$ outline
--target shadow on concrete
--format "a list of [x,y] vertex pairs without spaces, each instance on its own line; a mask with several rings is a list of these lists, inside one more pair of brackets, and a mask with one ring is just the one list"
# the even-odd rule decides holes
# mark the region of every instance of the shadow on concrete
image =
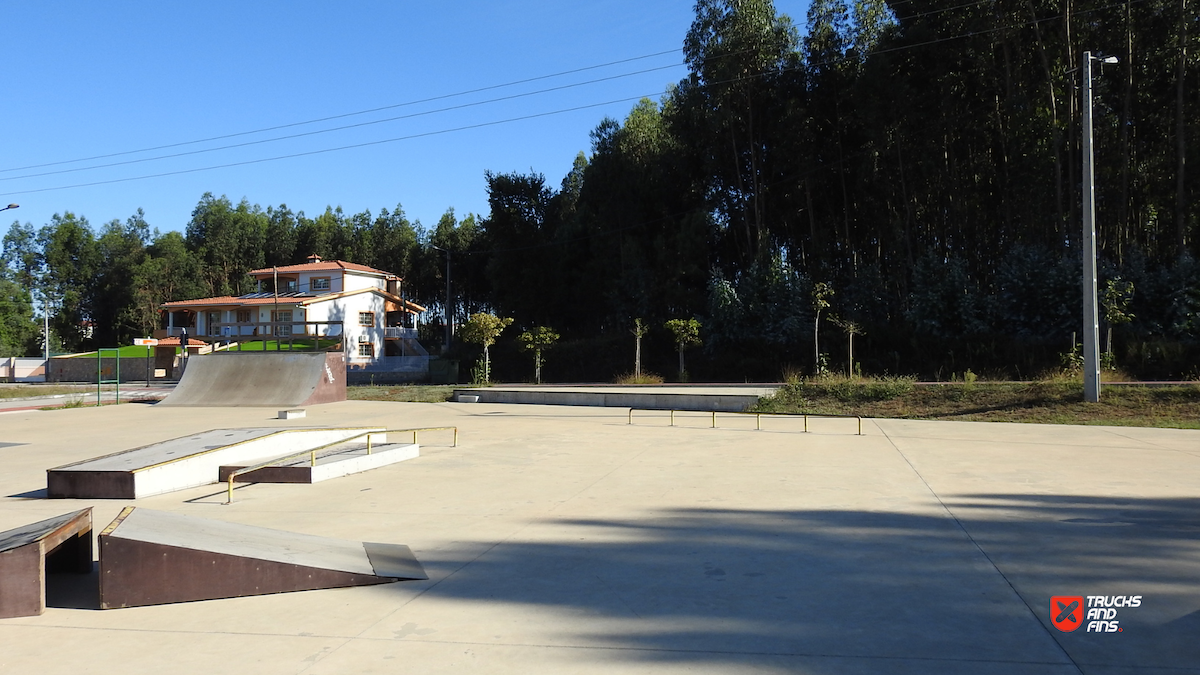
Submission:
[[99,562],[93,562],[91,573],[86,574],[64,573],[47,573],[46,578],[46,606],[50,608],[57,608],[95,610],[100,610],[99,593]]
[[42,488],[15,494],[7,495],[8,498],[27,499],[46,499],[48,496],[48,492],[47,488]]
[[[528,631],[561,636],[564,643],[612,649],[613,659],[666,664],[745,662],[746,657],[784,658],[788,669],[802,662],[805,672],[1079,672],[1100,672],[1096,666],[1195,668],[1200,662],[1200,618],[1200,499],[1106,499],[1099,497],[1004,495],[966,495],[946,500],[963,525],[933,507],[927,515],[883,511],[679,509],[651,512],[637,519],[572,519],[537,522],[505,542],[477,542],[461,557],[430,552],[420,555],[434,582],[428,593],[445,598],[541,607]],[[1143,595],[1143,607],[1122,611],[1120,634],[1061,633],[1049,624],[1050,595]]]

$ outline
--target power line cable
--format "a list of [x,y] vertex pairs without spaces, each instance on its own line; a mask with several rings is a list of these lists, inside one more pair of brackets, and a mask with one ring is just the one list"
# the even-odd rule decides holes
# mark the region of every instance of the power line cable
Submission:
[[380,124],[442,113],[575,88],[678,67],[686,65],[680,62],[657,67],[575,83],[533,91],[414,113],[318,130],[202,149],[97,165],[0,178],[0,182],[93,170],[208,153],[311,136]]
[[0,169],[0,173],[4,173],[95,160],[172,148],[250,135],[328,121],[442,100],[539,81],[656,57],[679,52],[679,48],[643,55],[534,77],[447,94],[357,111],[251,130],[168,144],[93,156],[25,166]]
[[167,172],[84,183],[2,193],[1,196],[35,193],[126,182],[256,164],[341,151],[433,136],[533,119],[642,99],[651,95],[644,94],[638,96],[621,98],[603,102],[491,121],[440,130],[366,142],[291,154]]
[[[654,94],[646,94],[598,103],[585,105],[447,129],[318,150],[203,167],[102,181],[0,193],[0,196],[10,196],[126,182],[275,161],[414,139],[538,118],[645,98]],[[1060,15],[1012,25],[992,28],[887,49],[865,52],[866,56],[912,49],[933,44],[1042,23],[1062,19]],[[705,83],[701,87],[708,87],[755,79],[768,75],[819,65],[827,65],[835,61],[807,63],[795,67],[768,71],[717,82]],[[1127,3],[1118,3],[1076,14],[1076,16],[1102,11],[1116,7],[1123,7]],[[1144,2],[1148,0],[1131,0],[1131,4]]]

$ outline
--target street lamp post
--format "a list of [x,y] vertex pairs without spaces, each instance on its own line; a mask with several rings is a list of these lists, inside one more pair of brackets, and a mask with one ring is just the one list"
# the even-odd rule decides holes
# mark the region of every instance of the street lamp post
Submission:
[[451,303],[451,252],[447,250],[430,243],[429,246],[434,249],[442,251],[446,254],[446,289],[445,312],[445,331],[444,352],[450,350],[453,330],[453,313]]
[[1083,242],[1082,260],[1083,274],[1083,300],[1084,398],[1086,402],[1098,402],[1100,393],[1099,343],[1095,211],[1095,197],[1093,159],[1092,97],[1091,84],[1092,65],[1094,61],[1104,64],[1117,64],[1117,58],[1096,56],[1089,52],[1084,52],[1081,65],[1082,89],[1082,116]]
[[19,208],[19,204],[13,203],[5,207],[1,208],[0,207],[0,211],[5,211],[7,210]]

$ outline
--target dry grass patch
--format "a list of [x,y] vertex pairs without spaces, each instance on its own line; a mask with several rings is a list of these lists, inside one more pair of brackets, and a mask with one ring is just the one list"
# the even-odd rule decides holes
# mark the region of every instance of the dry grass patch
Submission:
[[457,385],[376,385],[368,386],[347,386],[347,399],[352,400],[361,400],[407,402],[447,402],[452,396]]
[[1030,383],[956,383],[917,385],[908,379],[866,381],[811,381],[785,386],[775,396],[763,399],[756,409],[765,412],[805,412],[821,414],[845,414],[884,418],[1144,426],[1200,429],[1200,387],[1193,385],[1158,387],[1136,386],[1110,386],[1103,388],[1100,404],[1088,404],[1083,401],[1082,383],[1075,381],[1049,381]]
[[72,386],[68,385],[0,385],[0,399],[15,399],[74,394],[81,394],[95,392],[95,385]]

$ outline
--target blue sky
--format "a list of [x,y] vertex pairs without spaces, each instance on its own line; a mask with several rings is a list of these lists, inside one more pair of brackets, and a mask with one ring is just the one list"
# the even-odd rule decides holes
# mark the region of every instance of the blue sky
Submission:
[[[181,231],[204,191],[317,215],[330,205],[352,212],[402,206],[409,217],[431,227],[449,206],[459,214],[487,212],[483,171],[539,171],[556,187],[578,151],[589,151],[589,133],[606,114],[622,120],[639,96],[659,97],[668,85],[686,75],[679,47],[692,19],[692,2],[514,0],[497,2],[264,2],[150,3],[40,2],[10,3],[4,14],[4,57],[0,61],[0,202],[22,205],[0,215],[2,232],[16,219],[40,227],[65,210],[87,217],[95,228],[143,209],[152,228]],[[777,0],[776,8],[802,26],[808,0]],[[358,127],[220,150],[215,148],[366,123]],[[449,95],[585,68],[589,70],[458,96]],[[272,161],[259,160],[359,144],[372,145]],[[250,134],[242,133],[340,115],[339,119]],[[179,153],[194,154],[78,171],[84,167],[152,158]],[[135,180],[124,179],[174,172],[187,173]],[[127,153],[83,162],[68,160]],[[347,114],[395,105],[361,116]],[[198,144],[190,141],[243,134]]]

